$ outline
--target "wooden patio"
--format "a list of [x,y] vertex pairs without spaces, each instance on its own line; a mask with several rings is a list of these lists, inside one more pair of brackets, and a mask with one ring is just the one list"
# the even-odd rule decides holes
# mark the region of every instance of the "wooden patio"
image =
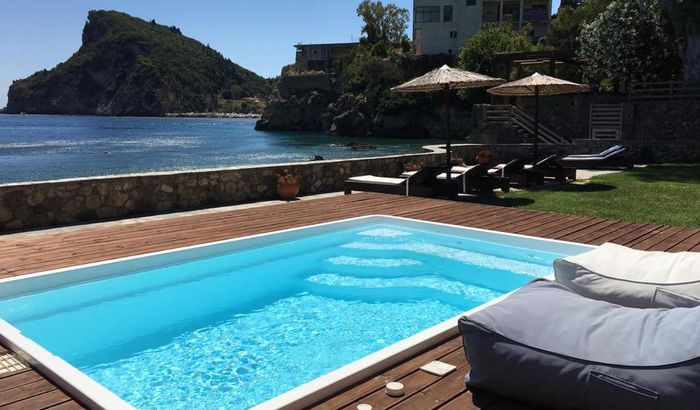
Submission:
[[[276,205],[157,219],[136,219],[116,224],[96,224],[68,230],[50,230],[22,235],[0,237],[0,274],[2,278],[190,245],[365,215],[382,214],[593,244],[613,242],[645,250],[684,251],[700,251],[700,230],[653,224],[645,224],[439,200],[366,193]],[[515,403],[483,393],[472,394],[465,389],[463,378],[468,369],[459,338],[450,338],[417,355],[317,404],[313,409],[354,409],[359,403],[368,403],[375,409],[534,409],[529,406]],[[84,407],[30,366],[2,373],[0,366],[0,407],[20,409],[66,409]],[[437,358],[458,366],[458,370],[440,379],[417,369],[422,365]],[[401,381],[406,387],[406,396],[391,398],[383,393],[383,385],[389,381]],[[5,347],[0,347],[0,356],[10,353]]]

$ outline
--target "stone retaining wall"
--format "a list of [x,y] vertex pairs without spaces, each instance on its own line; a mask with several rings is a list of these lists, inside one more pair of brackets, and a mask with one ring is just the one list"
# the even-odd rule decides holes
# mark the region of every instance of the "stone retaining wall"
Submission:
[[[344,180],[351,176],[370,174],[380,176],[395,176],[401,173],[405,162],[421,162],[429,166],[444,161],[444,153],[434,152],[420,154],[330,161],[323,161],[222,169],[90,178],[0,185],[0,233],[21,230],[202,208],[273,199],[277,198],[275,173],[286,173],[301,176],[301,195],[342,191]],[[643,141],[625,141],[630,156],[637,162],[700,162],[700,141],[673,141],[647,140]],[[514,158],[528,158],[532,152],[531,144],[462,144],[454,146],[454,155],[464,158],[466,163],[473,163],[477,152],[485,148],[491,149],[494,163],[506,162]],[[572,145],[540,145],[540,156],[562,153],[594,153],[607,148],[615,142],[589,140],[581,140]]]
[[11,184],[0,185],[0,232],[4,232],[85,222],[201,208],[272,199],[277,198],[275,173],[286,173],[301,176],[301,195],[341,191],[345,180],[350,176],[368,174],[384,176],[395,176],[401,173],[405,162],[422,162],[428,165],[433,164],[444,157],[434,153],[331,161],[323,161],[237,168],[165,173],[159,173]]

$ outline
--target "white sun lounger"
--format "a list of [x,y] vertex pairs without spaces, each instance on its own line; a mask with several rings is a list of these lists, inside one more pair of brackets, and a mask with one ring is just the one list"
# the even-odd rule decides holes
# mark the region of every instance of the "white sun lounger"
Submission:
[[376,176],[370,175],[364,175],[349,178],[346,183],[350,183],[374,185],[381,185],[399,187],[403,185],[405,188],[405,195],[409,197],[409,181],[410,177],[403,178],[383,177]]

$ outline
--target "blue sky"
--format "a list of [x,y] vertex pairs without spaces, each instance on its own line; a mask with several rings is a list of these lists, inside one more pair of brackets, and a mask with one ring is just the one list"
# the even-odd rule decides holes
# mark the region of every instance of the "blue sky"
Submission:
[[[80,47],[82,29],[90,9],[110,9],[122,11],[149,20],[153,18],[161,24],[178,26],[184,34],[210,45],[235,62],[266,77],[278,76],[282,66],[294,62],[293,44],[301,42],[343,42],[356,40],[360,35],[361,22],[354,12],[359,0],[299,0],[293,1],[271,0],[217,0],[2,0],[0,16],[0,107],[5,107],[7,100],[7,89],[13,80],[26,77],[41,69],[49,69],[68,58]],[[412,0],[393,0],[392,2],[412,10]],[[559,0],[554,0],[553,11],[558,10]]]

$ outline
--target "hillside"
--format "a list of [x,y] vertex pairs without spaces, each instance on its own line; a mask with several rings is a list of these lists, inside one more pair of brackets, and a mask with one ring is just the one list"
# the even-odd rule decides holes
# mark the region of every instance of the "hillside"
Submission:
[[114,11],[90,11],[83,31],[81,48],[67,60],[51,70],[42,70],[25,79],[14,81],[8,93],[7,113],[78,114],[156,116],[169,112],[198,112],[215,111],[245,97],[264,96],[271,90],[268,81],[232,62],[210,47],[183,35],[178,28],[160,25]]

